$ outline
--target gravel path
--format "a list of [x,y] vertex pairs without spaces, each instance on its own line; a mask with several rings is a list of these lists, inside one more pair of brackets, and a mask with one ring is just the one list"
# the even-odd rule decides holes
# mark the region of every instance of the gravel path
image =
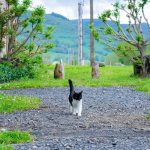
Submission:
[[142,92],[136,91],[131,88],[125,87],[108,87],[88,88],[80,88],[77,90],[83,90],[83,113],[81,118],[77,118],[77,116],[70,115],[68,108],[68,98],[69,88],[43,88],[35,89],[15,90],[11,90],[1,91],[1,92],[13,95],[28,95],[41,98],[43,103],[39,109],[0,115],[0,128],[15,129],[19,129],[23,131],[28,130],[33,135],[35,139],[33,143],[28,143],[21,145],[14,145],[15,150],[80,150],[150,150],[150,122],[147,121],[146,116],[150,109],[150,97]]

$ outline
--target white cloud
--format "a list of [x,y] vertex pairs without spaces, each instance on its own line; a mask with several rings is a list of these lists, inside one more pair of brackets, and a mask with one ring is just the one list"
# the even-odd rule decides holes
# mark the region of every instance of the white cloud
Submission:
[[[59,13],[70,19],[77,19],[78,17],[78,1],[83,1],[81,0],[53,0],[49,1],[45,0],[33,0],[32,7],[40,6],[44,6],[44,9],[45,7],[47,13],[49,13],[54,12]],[[94,0],[94,17],[97,18],[98,14],[102,12],[106,8],[111,8],[111,4],[110,1],[103,0],[99,1],[100,0]],[[83,9],[83,18],[89,18],[90,14],[90,8],[89,1],[91,0],[83,0],[85,1]]]
[[[41,6],[42,6],[46,9],[46,13],[50,13],[55,12],[65,16],[66,17],[70,19],[77,19],[78,17],[78,1],[83,1],[81,0],[33,0],[32,7]],[[112,7],[112,3],[113,3],[117,0],[93,0],[94,4],[94,18],[98,18],[98,15],[105,10],[113,8]],[[90,16],[90,0],[84,0],[83,14],[83,18],[89,18]],[[123,12],[121,15],[121,22],[123,23],[127,23],[127,19],[125,14]],[[145,10],[146,14],[150,14],[149,11],[150,5],[148,6],[147,6]]]

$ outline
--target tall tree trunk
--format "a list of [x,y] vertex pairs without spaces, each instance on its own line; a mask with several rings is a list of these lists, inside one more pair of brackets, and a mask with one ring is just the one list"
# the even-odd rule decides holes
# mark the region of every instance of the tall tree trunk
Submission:
[[142,45],[140,49],[139,48],[140,54],[141,64],[142,71],[141,74],[142,72],[141,76],[143,77],[146,77],[147,75],[146,65],[146,61],[145,52],[144,54],[146,47],[145,45]]
[[142,62],[142,77],[146,77],[147,76],[146,63],[146,58],[144,57],[141,58]]
[[[10,63],[11,60],[11,55],[13,46],[14,42],[13,44],[14,40],[14,35],[12,34],[13,35],[9,35],[8,40],[8,47],[7,54],[7,58]],[[11,19],[8,23],[8,25],[12,30],[13,28],[13,22]]]
[[99,64],[93,63],[92,66],[92,78],[94,79],[98,79],[100,75],[99,72]]
[[[7,49],[8,49],[8,36],[3,37],[3,35],[1,35],[2,37],[1,38],[2,41],[4,42],[4,47],[0,50],[0,58],[3,58],[4,56],[7,53]],[[8,4],[6,0],[1,0],[0,3],[2,5],[2,12],[3,10],[8,9]],[[3,29],[1,29],[1,32]],[[3,27],[2,27],[3,28]]]
[[[91,67],[94,62],[94,38],[92,33],[90,33],[90,59]],[[93,24],[94,23],[93,18],[93,0],[90,0],[90,24]]]

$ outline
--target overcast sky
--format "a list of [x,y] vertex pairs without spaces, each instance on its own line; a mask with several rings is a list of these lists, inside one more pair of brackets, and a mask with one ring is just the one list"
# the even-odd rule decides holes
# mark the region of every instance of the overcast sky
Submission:
[[[53,12],[58,13],[65,16],[66,17],[70,19],[77,19],[78,17],[78,2],[83,0],[32,0],[33,4],[32,5],[33,7],[41,5],[46,9],[46,13],[50,13]],[[97,18],[99,14],[105,10],[113,8],[112,7],[112,5],[110,5],[117,1],[115,0],[93,0],[94,2],[94,18]],[[90,14],[90,6],[89,4],[90,0],[84,0],[83,14],[83,18],[89,18]],[[121,22],[124,23],[128,22],[127,21],[125,14],[122,14],[121,18]],[[149,7],[150,9],[150,5],[149,6],[146,10],[147,14],[150,14]]]

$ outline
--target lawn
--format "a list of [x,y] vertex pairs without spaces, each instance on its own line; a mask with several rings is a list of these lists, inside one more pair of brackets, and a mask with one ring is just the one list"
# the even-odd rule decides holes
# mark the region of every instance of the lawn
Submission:
[[77,86],[89,86],[93,87],[100,86],[136,86],[136,89],[144,91],[150,93],[150,79],[148,78],[143,79],[136,77],[133,76],[133,70],[132,66],[108,66],[100,68],[100,78],[98,79],[92,79],[91,76],[91,68],[88,66],[65,66],[65,79],[63,80],[56,80],[53,78],[53,74],[54,66],[52,65],[48,65],[50,66],[43,65],[42,68],[41,68],[36,71],[37,77],[34,79],[22,79],[18,81],[14,81],[9,83],[0,84],[0,89],[9,89],[26,88],[30,88],[49,87],[60,87],[64,86],[64,87],[68,86],[68,79],[72,79],[76,87]]
[[[15,111],[19,111],[31,109],[40,107],[39,106],[41,101],[37,98],[21,96],[12,96],[1,94],[0,95],[0,113],[11,113]],[[27,132],[21,132],[17,130],[13,130],[15,131],[0,131],[0,150],[13,150],[13,146],[10,144],[16,144],[30,142],[32,139],[29,133]]]
[[38,108],[40,104],[40,99],[31,97],[19,96],[12,96],[1,94],[0,95],[0,113],[9,113],[13,112],[17,110],[18,111],[31,109]]
[[[29,88],[50,87],[64,87],[68,86],[68,79],[72,79],[74,83],[75,86],[89,86],[93,87],[100,86],[131,86],[136,88],[136,89],[144,91],[149,93],[150,95],[150,80],[149,78],[141,79],[143,78],[134,77],[133,74],[133,70],[132,66],[108,66],[100,68],[100,78],[98,79],[92,79],[91,76],[91,68],[88,66],[65,66],[65,79],[63,80],[55,80],[53,76],[53,74],[54,66],[50,65],[49,66],[45,65],[41,66],[43,67],[37,69],[36,72],[36,78],[32,79],[23,79],[16,81],[11,82],[2,84],[0,84],[0,89],[12,89]],[[32,109],[34,108],[38,108],[40,104],[40,100],[37,98],[26,97],[18,96],[11,96],[0,94],[0,113],[10,113],[15,111]],[[13,148],[11,144],[19,143],[23,143],[32,141],[32,137],[31,139],[29,132],[20,132],[17,130],[13,131],[0,131],[0,149],[5,150],[13,150]],[[148,119],[150,118],[150,114],[148,114]]]
[[17,130],[13,130],[15,131],[0,131],[0,150],[13,150],[13,146],[12,148],[11,144],[18,144],[22,143],[31,142],[32,140],[32,138],[28,132],[21,132]]

